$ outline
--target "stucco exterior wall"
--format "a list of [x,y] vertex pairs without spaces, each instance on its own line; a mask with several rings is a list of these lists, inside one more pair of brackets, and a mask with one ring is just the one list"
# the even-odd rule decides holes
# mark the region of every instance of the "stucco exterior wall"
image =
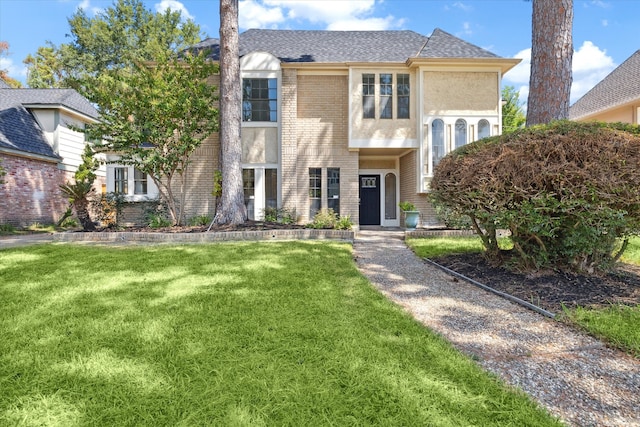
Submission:
[[599,114],[588,119],[590,121],[599,121],[612,123],[619,122],[632,124],[637,122],[637,118],[634,114],[639,105],[629,105]]
[[[364,139],[387,140],[394,139],[403,140],[416,138],[416,125],[417,121],[416,104],[416,77],[415,73],[405,68],[392,68],[388,69],[372,68],[370,69],[354,69],[351,74],[351,84],[349,88],[350,98],[350,104],[352,111],[351,121],[353,139]],[[380,102],[379,77],[381,73],[393,74],[393,110],[392,119],[380,119]],[[397,119],[397,82],[396,78],[397,74],[410,74],[410,119]],[[375,74],[376,90],[375,94],[376,118],[372,119],[363,119],[363,113],[362,74]]]
[[491,115],[498,114],[499,102],[499,79],[496,72],[465,72],[443,71],[425,71],[423,76],[425,84],[423,96],[425,115]]
[[278,133],[276,127],[243,127],[241,132],[242,144],[242,163],[254,163],[258,164],[269,163],[278,163]]

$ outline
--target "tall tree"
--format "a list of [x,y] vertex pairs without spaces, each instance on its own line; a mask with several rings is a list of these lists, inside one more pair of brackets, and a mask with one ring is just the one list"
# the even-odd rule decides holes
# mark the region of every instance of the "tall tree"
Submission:
[[[8,70],[4,69],[0,69],[0,78],[7,84],[12,87],[19,88],[23,85],[19,81],[13,78],[8,75]],[[9,56],[9,43],[5,41],[0,41],[0,58]]]
[[47,45],[39,47],[35,55],[30,54],[24,59],[23,63],[27,65],[28,69],[27,80],[27,85],[32,88],[56,88],[61,87],[65,76],[61,61],[61,51],[51,42],[47,40]]
[[[84,9],[79,9],[68,19],[71,42],[56,47],[50,44],[46,47],[53,48],[53,52],[48,52],[45,48],[31,57],[34,61],[29,72],[47,82],[48,76],[52,76],[54,86],[75,88],[85,96],[89,87],[95,85],[105,71],[131,67],[135,62],[156,60],[160,56],[168,56],[195,44],[200,40],[200,27],[191,20],[183,20],[181,12],[168,10],[155,13],[145,7],[142,0],[115,0],[112,6],[90,18]],[[59,57],[59,61],[43,61],[44,58]]]
[[502,109],[502,125],[503,133],[509,133],[521,128],[525,125],[526,119],[525,113],[523,109],[522,103],[519,99],[519,92],[512,86],[505,86],[502,90],[502,98],[503,102]]
[[220,133],[222,181],[222,194],[213,223],[218,225],[229,224],[241,224],[247,220],[247,212],[244,203],[241,160],[241,88],[239,60],[238,0],[220,0],[220,75],[221,79],[220,88]]
[[564,119],[568,118],[570,95],[572,80],[572,64],[573,48],[572,35],[573,13],[573,0],[533,0],[532,27],[532,43],[530,85],[526,121],[527,126],[549,123],[554,120]]
[[217,101],[216,89],[207,83],[207,79],[218,71],[217,65],[206,59],[206,51],[198,54],[186,54],[179,58],[161,59],[153,64],[137,64],[134,69],[126,73],[113,71],[104,75],[103,83],[91,89],[91,97],[98,103],[101,114],[100,122],[90,125],[87,131],[91,139],[102,141],[97,147],[102,151],[114,152],[120,155],[119,163],[129,164],[149,175],[159,190],[161,198],[167,205],[173,224],[183,224],[187,176],[192,155],[202,142],[218,129],[218,111],[212,107]]

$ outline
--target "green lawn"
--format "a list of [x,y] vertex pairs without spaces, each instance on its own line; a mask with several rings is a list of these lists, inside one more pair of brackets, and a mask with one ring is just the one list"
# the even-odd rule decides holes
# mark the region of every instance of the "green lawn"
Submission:
[[383,297],[361,276],[353,262],[350,244],[324,242],[273,242],[177,246],[101,247],[66,244],[47,245],[0,250],[0,425],[83,426],[87,425],[174,426],[213,425],[236,426],[288,425],[293,426],[423,425],[438,426],[547,426],[560,424],[521,393],[513,392]]
[[[569,320],[575,323],[590,333],[631,354],[640,357],[640,306],[613,305],[603,309],[588,309],[584,308],[568,309],[564,313]],[[461,237],[459,238],[436,238],[408,239],[407,244],[421,257],[431,258],[451,253],[478,252],[483,250],[480,239],[476,237]],[[629,245],[622,258],[623,262],[640,265],[640,238],[631,238]],[[509,243],[504,240],[499,243],[505,247]]]

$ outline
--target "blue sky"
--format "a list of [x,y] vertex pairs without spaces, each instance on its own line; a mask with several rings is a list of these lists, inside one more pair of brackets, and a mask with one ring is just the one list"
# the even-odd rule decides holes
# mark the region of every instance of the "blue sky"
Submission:
[[[366,30],[412,30],[428,36],[436,27],[501,56],[523,58],[522,63],[504,76],[504,84],[516,87],[520,92],[520,100],[525,101],[528,94],[529,64],[531,40],[531,2],[523,0],[246,0],[240,0],[240,31],[253,28],[291,29]],[[640,48],[638,39],[637,20],[640,15],[640,3],[636,0],[574,0],[574,18],[573,37],[575,53],[573,62],[574,78],[571,98],[573,102]],[[81,6],[91,16],[110,6],[112,0],[0,0],[0,40],[10,43],[10,55],[0,59],[0,68],[9,70],[9,75],[24,82],[27,77],[22,60],[50,40],[56,45],[70,41],[64,36],[70,31],[67,19]],[[200,25],[205,36],[217,37],[219,29],[219,2],[214,0],[143,0],[150,10],[177,9]]]

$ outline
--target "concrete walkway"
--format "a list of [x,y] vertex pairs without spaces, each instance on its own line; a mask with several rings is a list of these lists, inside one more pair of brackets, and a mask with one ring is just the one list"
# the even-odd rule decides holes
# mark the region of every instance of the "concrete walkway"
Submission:
[[354,244],[354,253],[358,267],[383,294],[409,312],[421,323],[440,334],[461,351],[474,359],[484,368],[496,374],[507,383],[523,390],[554,414],[572,426],[640,426],[640,361],[618,351],[607,348],[602,342],[498,296],[450,276],[436,267],[426,264],[405,246],[403,232],[364,230],[357,234]]

